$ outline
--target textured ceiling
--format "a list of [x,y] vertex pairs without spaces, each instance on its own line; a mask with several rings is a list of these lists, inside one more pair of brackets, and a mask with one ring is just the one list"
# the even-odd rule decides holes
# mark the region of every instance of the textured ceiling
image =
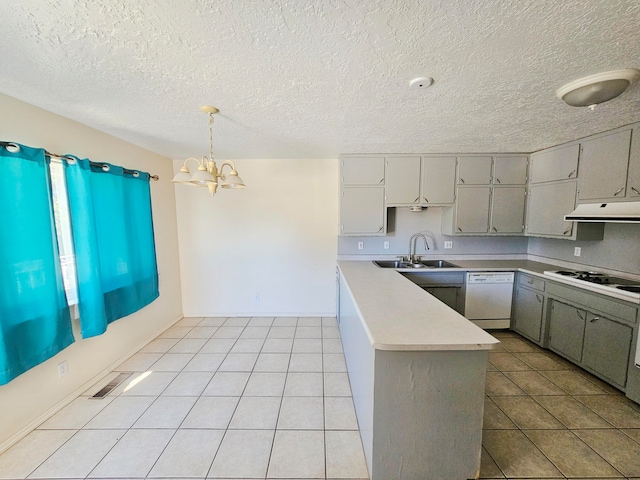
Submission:
[[[566,106],[554,96],[557,87],[585,75],[621,68],[640,68],[640,2],[636,0],[225,0],[32,0],[22,2],[0,1],[0,91],[172,158],[206,155],[208,148],[207,118],[198,107],[208,103],[221,109],[214,126],[214,151],[217,158],[325,158],[348,152],[529,152],[640,120],[640,84],[634,84],[621,97],[590,110]],[[427,75],[436,79],[431,88],[412,91],[408,85],[412,78]]]

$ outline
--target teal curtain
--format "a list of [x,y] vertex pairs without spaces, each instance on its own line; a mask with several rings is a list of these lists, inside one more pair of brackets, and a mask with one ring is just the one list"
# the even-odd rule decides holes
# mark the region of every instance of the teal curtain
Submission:
[[56,235],[50,174],[44,150],[18,145],[19,151],[13,153],[0,146],[0,248],[0,385],[5,384],[22,373],[55,355],[74,341],[70,315],[65,294]]
[[148,173],[136,172],[135,176],[121,167],[108,164],[96,164],[87,160],[75,158],[76,163],[65,162],[65,172],[76,261],[80,322],[83,339],[105,333],[108,324],[140,309],[158,297],[158,278],[155,249]]

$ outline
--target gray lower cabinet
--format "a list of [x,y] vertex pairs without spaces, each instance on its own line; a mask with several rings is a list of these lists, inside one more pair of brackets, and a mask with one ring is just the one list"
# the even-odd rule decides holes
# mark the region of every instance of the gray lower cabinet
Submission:
[[628,325],[588,312],[586,319],[586,325],[584,339],[583,364],[601,375],[620,388],[624,388],[626,384],[627,372],[633,334],[633,329]]
[[626,391],[629,370],[633,369],[632,348],[638,317],[638,307],[630,303],[552,282],[547,282],[549,331],[549,348],[565,357],[616,387]]
[[452,287],[442,286],[434,286],[432,287],[423,287],[423,289],[448,306],[456,311],[460,312],[460,301],[459,296],[462,288],[451,286]]
[[583,347],[586,316],[586,312],[575,307],[553,299],[550,304],[549,339],[549,345],[550,349],[565,356],[577,363],[581,363]]
[[542,335],[543,327],[544,299],[544,294],[518,285],[515,292],[512,325],[512,329],[538,344],[541,344],[543,339]]

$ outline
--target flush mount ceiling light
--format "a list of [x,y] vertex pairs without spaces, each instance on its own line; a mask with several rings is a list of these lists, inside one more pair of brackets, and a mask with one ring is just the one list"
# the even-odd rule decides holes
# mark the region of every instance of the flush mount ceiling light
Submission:
[[596,105],[610,100],[618,96],[624,92],[629,85],[640,78],[640,70],[634,69],[624,69],[606,72],[585,77],[571,82],[559,88],[556,92],[556,96],[564,101],[571,106],[583,107],[587,106],[593,109]]
[[[214,119],[214,115],[220,111],[214,106],[202,106],[201,110],[209,115],[209,137],[210,143],[209,156],[203,156],[201,161],[192,157],[185,160],[185,161],[179,172],[173,177],[172,182],[194,186],[206,186],[213,197],[216,192],[219,183],[222,188],[233,189],[245,189],[245,184],[239,176],[232,161],[224,161],[218,169],[213,157],[212,136],[212,130]],[[197,163],[197,171],[192,175],[186,164],[191,160]],[[225,166],[229,166],[231,170],[226,175],[221,172]]]
[[409,86],[413,89],[419,90],[421,89],[425,89],[432,85],[433,81],[434,81],[433,78],[429,77],[418,77],[413,79],[409,82]]

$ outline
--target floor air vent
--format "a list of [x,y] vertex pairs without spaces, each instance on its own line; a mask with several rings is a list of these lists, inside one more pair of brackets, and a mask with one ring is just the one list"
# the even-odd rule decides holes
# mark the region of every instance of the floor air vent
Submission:
[[121,373],[96,393],[89,399],[102,399],[121,383],[130,377],[133,374],[130,372],[124,372],[126,373]]

